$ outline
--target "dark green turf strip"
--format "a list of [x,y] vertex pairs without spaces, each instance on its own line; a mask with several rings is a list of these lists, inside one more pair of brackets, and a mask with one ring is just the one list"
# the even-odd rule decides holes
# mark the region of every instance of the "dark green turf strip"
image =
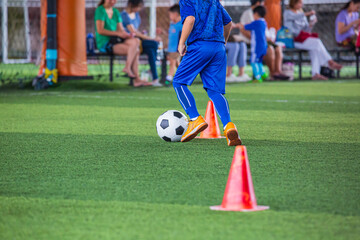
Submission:
[[[126,201],[168,203],[199,205],[207,206],[221,202],[224,189],[233,154],[233,148],[229,149],[222,140],[205,140],[197,139],[188,144],[174,143],[164,143],[156,137],[79,135],[17,134],[1,133],[3,151],[7,155],[1,154],[0,195],[48,198],[113,200]],[[360,144],[316,143],[309,143],[282,141],[265,141],[246,139],[252,172],[259,203],[268,204],[275,210],[287,211],[336,213],[342,215],[360,215],[358,175],[360,167],[357,157],[360,152]]]

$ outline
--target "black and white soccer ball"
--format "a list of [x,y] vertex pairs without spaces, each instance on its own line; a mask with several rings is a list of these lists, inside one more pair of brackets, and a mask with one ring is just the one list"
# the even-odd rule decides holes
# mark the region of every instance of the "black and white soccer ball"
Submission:
[[182,113],[178,111],[174,110],[168,110],[158,117],[156,125],[157,132],[160,138],[166,141],[171,142],[178,142],[182,139],[181,138],[187,129],[188,125],[188,121],[185,115]]

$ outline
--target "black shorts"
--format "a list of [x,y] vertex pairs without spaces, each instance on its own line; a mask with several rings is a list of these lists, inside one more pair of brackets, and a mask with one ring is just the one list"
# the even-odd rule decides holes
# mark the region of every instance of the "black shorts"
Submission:
[[270,41],[267,41],[267,43],[269,46],[273,46],[275,49],[279,46],[278,45]]
[[124,39],[116,36],[111,36],[109,42],[106,44],[105,48],[107,53],[112,54],[113,52],[113,46],[117,44],[123,43],[124,41]]

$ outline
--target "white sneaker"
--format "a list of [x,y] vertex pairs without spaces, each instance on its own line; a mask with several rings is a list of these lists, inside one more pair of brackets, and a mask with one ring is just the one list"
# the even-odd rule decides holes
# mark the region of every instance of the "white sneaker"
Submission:
[[233,74],[230,75],[230,76],[226,78],[226,82],[229,83],[235,82],[236,80],[236,76]]
[[240,76],[236,77],[235,82],[248,82],[252,80],[245,72],[242,76]]
[[173,76],[169,75],[166,77],[166,81],[167,79],[170,83],[173,79]]
[[156,80],[152,82],[152,86],[155,87],[162,87],[163,85],[158,81],[160,80]]

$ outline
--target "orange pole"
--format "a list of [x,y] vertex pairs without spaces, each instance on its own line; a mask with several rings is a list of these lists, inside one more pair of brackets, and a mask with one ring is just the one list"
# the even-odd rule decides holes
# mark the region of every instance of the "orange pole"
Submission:
[[47,0],[41,0],[41,18],[40,22],[41,30],[41,48],[42,46],[41,55],[41,60],[38,75],[40,75],[44,73],[44,69],[46,65],[46,50],[47,30]]
[[281,27],[281,20],[282,16],[281,7],[281,0],[265,0],[265,7],[267,11],[267,13],[265,17],[268,27],[269,28],[273,27],[274,28],[278,31]]
[[86,43],[86,31],[85,0],[59,0],[57,7],[57,19],[58,53],[58,59],[57,66],[60,76],[87,76]]

